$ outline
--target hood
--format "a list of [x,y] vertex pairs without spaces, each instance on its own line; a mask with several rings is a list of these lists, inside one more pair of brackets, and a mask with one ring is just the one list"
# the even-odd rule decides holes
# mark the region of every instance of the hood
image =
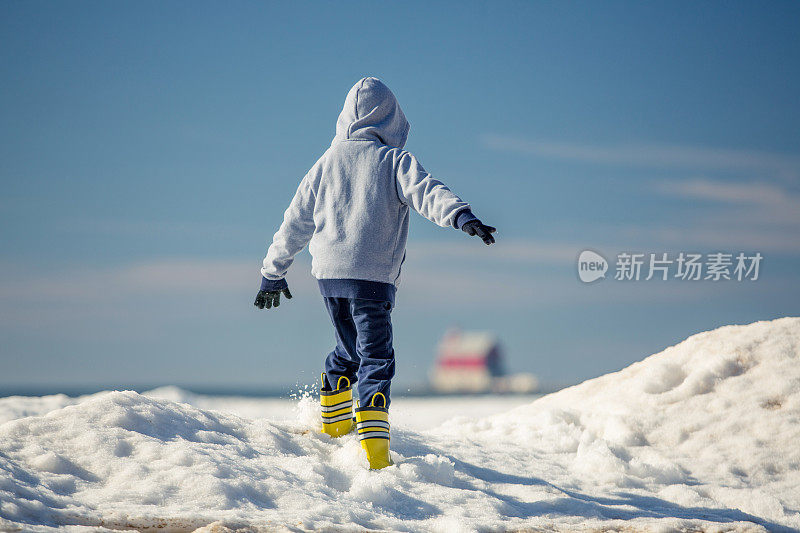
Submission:
[[358,81],[348,92],[343,108],[337,120],[336,133],[336,139],[343,140],[359,139],[364,140],[377,140],[384,144],[402,148],[406,142],[410,126],[393,93],[382,81],[373,77],[367,77]]

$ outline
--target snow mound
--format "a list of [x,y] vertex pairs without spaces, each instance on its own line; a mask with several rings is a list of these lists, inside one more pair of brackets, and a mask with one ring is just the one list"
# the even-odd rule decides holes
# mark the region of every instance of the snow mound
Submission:
[[699,334],[631,366],[547,396],[495,418],[476,421],[455,420],[439,430],[442,435],[470,435],[479,443],[500,438],[516,443],[531,442],[529,453],[511,459],[510,467],[524,469],[528,463],[562,454],[566,460],[559,461],[578,486],[590,485],[607,491],[646,489],[664,500],[687,507],[727,507],[770,520],[800,528],[800,338],[800,318],[787,318],[741,326],[728,326]]
[[169,385],[156,388],[142,393],[146,396],[153,398],[168,400],[178,403],[194,404],[198,399],[199,395],[176,386]]
[[37,397],[9,396],[11,397],[0,398],[0,424],[15,419],[39,415],[77,403],[78,399],[72,398],[62,394]]
[[315,400],[304,396],[287,419],[250,418],[190,405],[195,399],[178,389],[161,389],[142,395],[129,391],[100,393],[75,400],[56,397],[1,402],[9,419],[0,425],[0,531],[130,529],[172,531],[300,530],[304,529],[438,531],[510,530],[583,531],[798,531],[800,524],[800,318],[788,318],[742,326],[730,326],[700,334],[625,369],[564,390],[504,414],[484,419],[461,417],[426,432],[393,427],[392,447],[397,465],[375,472],[369,471],[355,436],[332,440],[319,433]]

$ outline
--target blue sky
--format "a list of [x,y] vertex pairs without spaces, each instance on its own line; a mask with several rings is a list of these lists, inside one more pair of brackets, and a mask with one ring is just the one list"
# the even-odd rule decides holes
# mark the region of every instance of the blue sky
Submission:
[[[511,369],[534,372],[549,382],[573,382],[624,367],[693,333],[719,326],[798,314],[800,277],[800,5],[792,2],[660,3],[625,2],[366,3],[147,2],[5,2],[0,5],[0,181],[0,232],[3,248],[0,258],[0,385],[127,385],[167,383],[263,387],[312,382],[333,342],[332,330],[303,252],[287,277],[296,297],[274,312],[256,312],[252,306],[261,258],[300,179],[330,142],[345,93],[361,76],[379,76],[393,89],[412,125],[408,146],[429,170],[469,202],[482,220],[498,227],[498,245],[491,247],[413,216],[407,263],[394,316],[399,388],[424,381],[438,339],[448,326],[495,331],[505,345]],[[617,252],[761,252],[764,257],[758,282],[579,282],[575,257],[588,247],[612,260]]]

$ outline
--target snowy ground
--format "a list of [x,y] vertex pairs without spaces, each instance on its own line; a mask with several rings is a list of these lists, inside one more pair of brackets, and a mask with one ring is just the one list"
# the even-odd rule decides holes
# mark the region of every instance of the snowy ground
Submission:
[[471,531],[475,530],[624,531],[800,531],[800,318],[789,318],[704,332],[625,369],[536,400],[519,398],[398,399],[392,408],[394,466],[371,473],[354,437],[331,440],[317,432],[317,408],[310,397],[296,401],[201,397],[170,387],[142,395],[132,392],[107,392],[76,399],[60,396],[0,399],[0,531],[43,531],[58,526],[77,531],[136,528],[165,531],[292,530],[322,529],[339,530]]

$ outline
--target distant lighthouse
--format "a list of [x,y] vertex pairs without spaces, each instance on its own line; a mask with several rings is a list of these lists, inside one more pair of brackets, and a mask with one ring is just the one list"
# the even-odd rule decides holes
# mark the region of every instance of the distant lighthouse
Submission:
[[435,364],[431,372],[431,386],[436,392],[445,393],[525,393],[534,392],[538,386],[538,380],[531,374],[520,374],[508,375],[505,370],[501,346],[496,336],[488,332],[470,331],[462,331],[456,328],[451,328],[445,334],[439,344]]

